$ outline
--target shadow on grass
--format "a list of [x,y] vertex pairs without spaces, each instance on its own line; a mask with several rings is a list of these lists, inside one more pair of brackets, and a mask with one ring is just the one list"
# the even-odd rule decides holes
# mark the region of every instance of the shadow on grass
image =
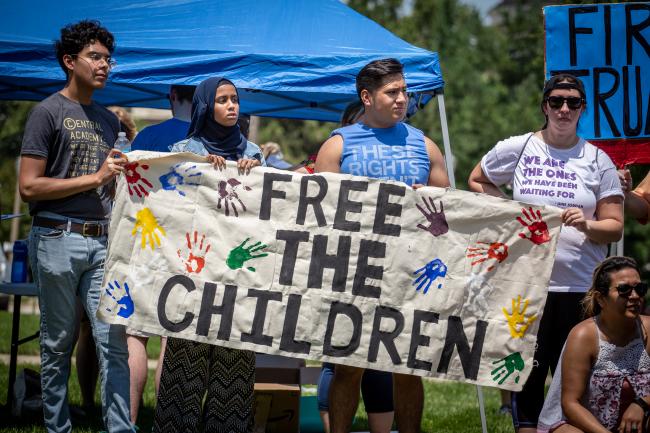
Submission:
[[[422,424],[422,433],[482,433],[476,394],[476,387],[468,384],[449,382],[441,382],[424,380],[425,395],[424,410]],[[497,414],[500,403],[499,390],[492,388],[483,388],[488,433],[513,433],[513,429],[510,417]],[[156,397],[154,390],[154,371],[150,369],[137,424],[142,432],[150,432],[153,424]],[[0,433],[45,432],[41,413],[19,420],[10,420],[0,413]],[[97,393],[95,400],[98,409],[89,419],[77,421],[74,425],[73,433],[88,433],[101,431],[103,427],[99,405],[100,397]],[[73,406],[82,404],[75,368],[72,368],[69,384],[69,400]],[[0,362],[0,404],[4,406],[6,399],[8,366]],[[361,403],[353,427],[353,431],[368,431],[367,416]],[[28,367],[38,371],[40,367],[32,365],[19,365],[19,369]]]
[[[24,413],[19,418],[11,417],[7,408],[3,407],[0,411],[0,431],[4,433],[23,432],[45,432],[42,411],[32,411]],[[79,406],[71,405],[71,416],[73,432],[77,433],[96,432],[106,430],[102,420],[101,408],[97,407],[94,410],[82,417]],[[145,407],[140,410],[138,426],[141,431],[151,431],[154,417],[154,408],[150,407]]]

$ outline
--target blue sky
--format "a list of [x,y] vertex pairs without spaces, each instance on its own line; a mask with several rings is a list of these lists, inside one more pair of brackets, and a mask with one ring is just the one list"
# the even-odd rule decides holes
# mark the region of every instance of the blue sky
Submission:
[[463,3],[476,7],[481,13],[484,18],[490,9],[500,1],[498,0],[459,0]]
[[[491,8],[500,2],[500,0],[458,0],[462,3],[473,6],[478,9],[480,13],[484,20],[487,18],[487,14]],[[402,6],[402,13],[407,14],[412,10],[412,5],[413,0],[405,0]],[[346,0],[340,0],[346,3]]]

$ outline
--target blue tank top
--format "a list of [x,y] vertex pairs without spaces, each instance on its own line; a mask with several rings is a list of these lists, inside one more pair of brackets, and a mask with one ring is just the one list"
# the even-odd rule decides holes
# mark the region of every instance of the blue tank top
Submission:
[[427,185],[430,169],[430,161],[422,131],[401,122],[390,128],[372,128],[359,123],[336,129],[331,135],[339,134],[343,139],[343,148],[340,167],[342,173],[403,182],[409,185],[416,183]]

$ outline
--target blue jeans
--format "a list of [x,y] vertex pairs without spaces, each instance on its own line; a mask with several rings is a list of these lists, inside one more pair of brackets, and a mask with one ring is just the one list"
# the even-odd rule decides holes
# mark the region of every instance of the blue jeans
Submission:
[[125,328],[121,325],[110,325],[97,319],[96,314],[99,302],[108,237],[87,237],[67,231],[33,226],[29,236],[29,253],[34,279],[39,291],[41,363],[41,381],[45,424],[48,432],[71,432],[71,424],[68,403],[67,385],[70,372],[71,356],[77,319],[75,309],[76,297],[79,296],[91,322],[100,368],[102,409],[104,423],[109,432],[134,432],[130,418],[129,373]]

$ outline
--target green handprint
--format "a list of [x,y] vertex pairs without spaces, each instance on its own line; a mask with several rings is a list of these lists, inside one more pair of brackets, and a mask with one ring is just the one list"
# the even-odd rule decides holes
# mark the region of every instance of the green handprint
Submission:
[[[491,375],[493,376],[493,380],[497,382],[500,386],[514,371],[522,371],[524,368],[524,362],[521,356],[521,352],[515,352],[503,358],[493,362],[492,364],[503,363],[492,370]],[[518,383],[520,377],[518,374],[515,379],[515,383]]]
[[[242,268],[244,263],[245,262],[251,259],[269,256],[265,252],[255,255],[251,254],[268,247],[259,241],[247,247],[243,246],[248,242],[250,238],[246,238],[240,245],[230,251],[226,261],[227,266],[233,270]],[[246,267],[250,271],[254,272],[257,270],[253,267]]]

